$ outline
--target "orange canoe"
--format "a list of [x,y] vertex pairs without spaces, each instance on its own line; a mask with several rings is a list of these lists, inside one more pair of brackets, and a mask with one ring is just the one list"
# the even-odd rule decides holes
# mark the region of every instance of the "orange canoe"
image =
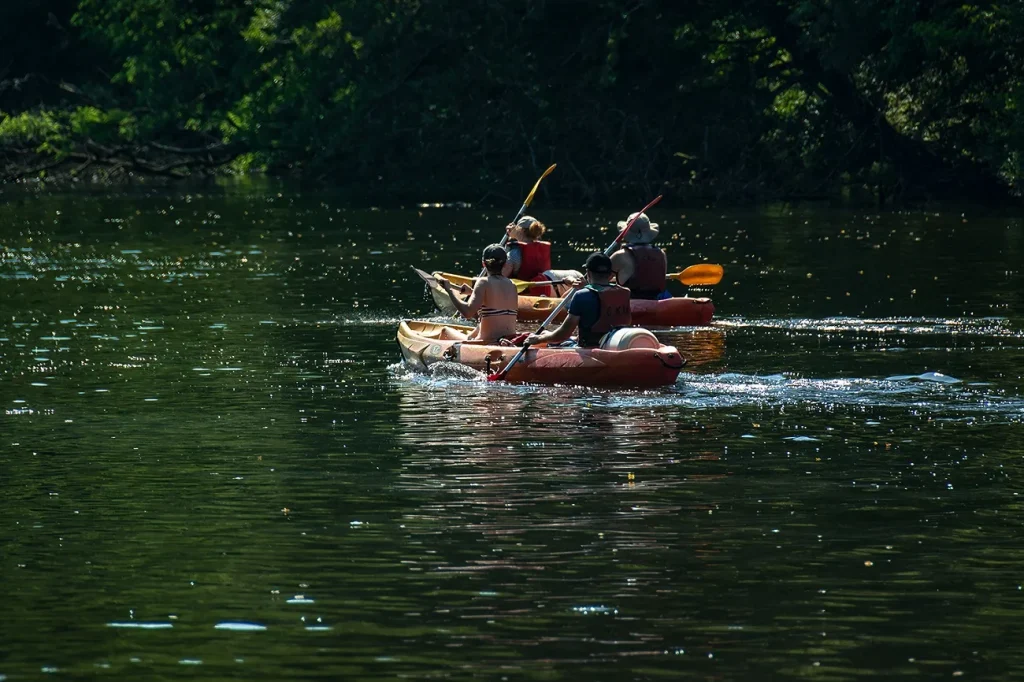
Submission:
[[[530,348],[504,379],[514,383],[560,384],[595,386],[637,387],[642,388],[674,384],[684,363],[675,347],[662,346],[658,348],[634,348],[626,350],[605,350],[594,348]],[[479,371],[488,373],[502,369],[519,349],[515,347],[487,345],[452,338],[451,331],[467,334],[474,328],[433,322],[404,320],[400,324],[397,337],[406,365],[425,372],[431,364],[444,361],[460,363]]]
[[[710,324],[715,309],[713,304],[709,298],[676,297],[659,300],[649,300],[631,299],[630,304],[632,323],[637,326],[654,327],[705,326]],[[544,297],[518,296],[517,321],[543,321],[559,303],[561,299]],[[555,319],[562,319],[564,314]]]

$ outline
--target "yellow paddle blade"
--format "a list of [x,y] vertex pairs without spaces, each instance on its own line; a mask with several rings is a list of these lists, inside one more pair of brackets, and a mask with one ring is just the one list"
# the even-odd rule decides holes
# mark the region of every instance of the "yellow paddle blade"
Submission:
[[514,279],[511,280],[516,287],[518,293],[522,293],[531,287],[545,284],[541,282],[532,282]]
[[[457,287],[465,284],[472,288],[475,283],[475,279],[469,277],[447,273],[439,272],[435,272],[434,275],[446,279]],[[517,293],[521,293],[530,288],[530,287],[550,285],[550,282],[538,282],[510,279],[517,289]]]
[[524,205],[528,207],[531,203],[538,188],[541,183],[541,181],[555,169],[557,164],[552,164],[542,175],[537,181],[533,187],[533,188],[525,200]]
[[723,277],[724,271],[721,265],[715,264],[697,264],[686,268],[682,272],[667,274],[666,279],[674,279],[688,286],[713,285],[719,283]]
[[518,293],[522,293],[527,290],[533,287],[549,286],[553,283],[549,281],[527,281],[515,279],[510,279],[516,287]]
[[472,288],[474,286],[475,282],[474,278],[448,273],[438,272],[434,273],[435,278],[439,277],[447,280],[452,283],[455,287],[459,287],[463,285],[467,285]]

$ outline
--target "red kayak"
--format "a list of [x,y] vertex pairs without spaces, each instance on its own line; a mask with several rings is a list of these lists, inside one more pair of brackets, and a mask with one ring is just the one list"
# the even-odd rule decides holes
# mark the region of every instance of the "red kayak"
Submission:
[[[632,299],[630,303],[632,322],[636,326],[649,327],[705,326],[710,324],[714,313],[714,306],[709,298],[696,298],[680,297],[657,300],[648,300]],[[543,321],[559,303],[561,299],[555,298],[524,296],[520,295],[518,299],[517,321]]]
[[[599,348],[550,348],[543,346],[528,349],[524,358],[510,369],[504,380],[515,383],[525,383],[648,388],[674,384],[684,363],[676,347],[660,345],[656,348],[652,347],[607,350]],[[425,372],[432,364],[445,361],[459,363],[486,374],[503,368],[520,349],[513,346],[487,345],[452,337],[471,332],[474,327],[449,325],[433,322],[404,320],[400,324],[397,337],[406,365]]]

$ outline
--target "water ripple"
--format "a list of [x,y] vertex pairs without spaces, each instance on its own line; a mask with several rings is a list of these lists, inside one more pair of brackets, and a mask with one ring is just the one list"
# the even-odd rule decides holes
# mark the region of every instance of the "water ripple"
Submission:
[[874,334],[943,335],[951,334],[958,335],[1024,339],[1024,330],[1011,328],[1009,318],[1001,317],[930,318],[926,317],[862,318],[844,317],[806,318],[746,318],[737,316],[716,319],[713,327],[725,329],[741,329],[745,328],[828,333],[862,332]]

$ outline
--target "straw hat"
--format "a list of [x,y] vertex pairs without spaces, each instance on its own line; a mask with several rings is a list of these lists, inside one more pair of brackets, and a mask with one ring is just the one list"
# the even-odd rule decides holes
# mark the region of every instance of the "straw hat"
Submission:
[[624,239],[625,243],[648,244],[653,242],[657,239],[659,232],[657,223],[652,223],[646,215],[642,213],[633,213],[624,221],[619,221],[617,224],[620,230],[624,229],[629,222],[636,218],[630,230],[626,235]]

